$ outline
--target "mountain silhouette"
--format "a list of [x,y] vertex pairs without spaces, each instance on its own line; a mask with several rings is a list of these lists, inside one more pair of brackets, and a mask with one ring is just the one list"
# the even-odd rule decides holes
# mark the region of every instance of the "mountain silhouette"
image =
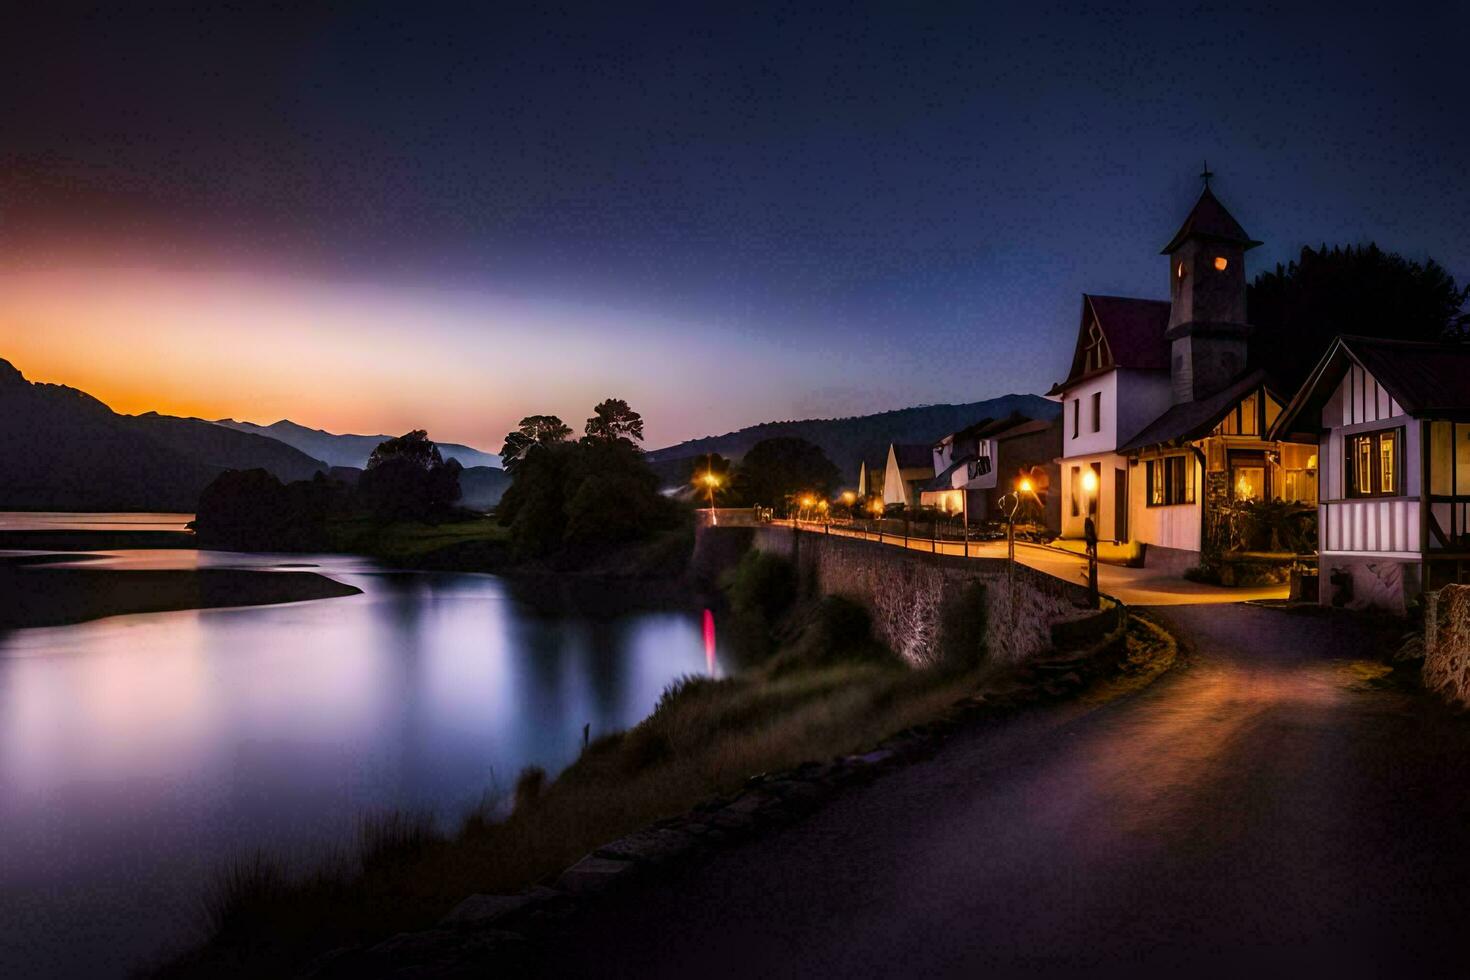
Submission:
[[[295,448],[332,466],[364,468],[373,449],[391,436],[385,435],[334,434],[320,429],[312,429],[288,420],[282,420],[266,426],[229,419],[222,419],[215,422],[218,426],[268,437]],[[500,467],[500,457],[460,444],[436,443],[444,460],[457,459],[465,469],[476,467]]]
[[721,435],[694,439],[647,453],[647,457],[667,486],[685,481],[692,466],[706,453],[715,453],[737,460],[760,440],[777,437],[798,437],[817,444],[839,468],[843,485],[856,485],[859,465],[863,459],[876,459],[886,454],[890,443],[931,443],[974,422],[989,418],[1001,418],[1016,411],[1030,418],[1051,419],[1060,414],[1059,404],[1034,394],[1009,394],[973,403],[918,406],[870,415],[842,418],[768,422]]
[[115,413],[101,401],[77,389],[62,385],[29,382],[15,366],[0,358],[0,509],[47,510],[139,510],[194,511],[201,489],[225,469],[264,468],[284,480],[310,478],[326,464],[269,438],[222,429],[207,421],[156,415],[129,416]]

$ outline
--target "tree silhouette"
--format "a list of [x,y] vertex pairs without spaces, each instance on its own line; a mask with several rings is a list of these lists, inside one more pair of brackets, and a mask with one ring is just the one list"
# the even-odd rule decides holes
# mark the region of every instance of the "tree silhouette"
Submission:
[[788,437],[779,437],[758,442],[741,460],[734,477],[734,487],[741,500],[749,504],[782,508],[793,494],[812,493],[826,498],[838,482],[839,472],[820,447],[803,439]]
[[500,451],[503,469],[512,473],[533,447],[552,445],[562,442],[571,436],[573,430],[555,415],[533,415],[522,418],[517,430],[508,434]]
[[1304,246],[1298,260],[1257,276],[1247,291],[1248,317],[1254,328],[1249,346],[1252,364],[1266,368],[1283,393],[1290,394],[1303,382],[1336,335],[1345,334],[1417,340],[1470,339],[1470,313],[1465,309],[1470,287],[1459,288],[1451,275],[1431,259],[1421,265],[1372,245],[1313,249]]
[[414,430],[402,436],[386,440],[374,449],[358,485],[358,494],[370,510],[381,519],[430,519],[445,513],[460,497],[459,477],[462,467],[457,460],[444,461],[438,448],[428,438],[425,430]]
[[633,411],[624,399],[610,398],[595,406],[594,416],[587,419],[585,427],[585,439],[590,442],[620,442],[634,445],[644,437],[642,416],[637,412]]

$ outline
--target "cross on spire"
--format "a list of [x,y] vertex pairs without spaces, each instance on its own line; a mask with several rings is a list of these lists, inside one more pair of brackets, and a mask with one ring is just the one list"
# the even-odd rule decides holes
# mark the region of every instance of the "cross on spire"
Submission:
[[1204,164],[1204,168],[1200,176],[1204,183],[1205,188],[1208,189],[1210,181],[1215,175],[1210,170],[1207,161]]

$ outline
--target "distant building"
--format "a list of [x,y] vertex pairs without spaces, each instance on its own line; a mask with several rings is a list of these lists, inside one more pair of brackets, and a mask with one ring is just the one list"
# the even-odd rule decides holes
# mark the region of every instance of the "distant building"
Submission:
[[919,487],[934,477],[932,446],[925,444],[904,444],[894,443],[889,446],[882,491],[882,498],[886,506],[901,505],[912,507],[919,505]]
[[[1061,449],[1060,425],[1053,421],[1033,419],[1017,412],[1001,419],[984,419],[940,440],[934,447],[936,476],[921,488],[919,503],[953,513],[963,512],[970,521],[977,523],[998,517],[997,500],[1014,489],[1021,474],[1040,466],[1054,482],[1058,469],[1056,461]],[[1049,529],[1057,530],[1060,507],[1054,495],[1047,495],[1040,517]]]
[[1318,520],[1320,601],[1357,607],[1378,606],[1400,612],[1422,591],[1470,579],[1470,345],[1339,337],[1277,420],[1276,435],[1312,440],[1309,450],[1321,484]]
[[865,460],[860,463],[857,492],[859,499],[865,501],[875,497],[882,498],[887,464],[887,459],[886,455]]

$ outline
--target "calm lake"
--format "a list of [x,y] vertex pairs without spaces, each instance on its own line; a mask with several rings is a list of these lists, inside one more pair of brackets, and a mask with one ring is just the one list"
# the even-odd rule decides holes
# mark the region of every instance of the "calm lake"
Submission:
[[[576,758],[586,723],[594,736],[633,725],[651,711],[665,686],[682,675],[720,673],[721,665],[702,610],[598,615],[540,612],[520,601],[506,581],[487,575],[390,572],[349,556],[254,555],[182,551],[108,551],[102,561],[117,568],[306,566],[363,590],[360,596],[284,605],[124,616],[73,626],[0,631],[0,976],[113,975],[197,935],[200,900],[218,866],[260,848],[310,863],[330,845],[350,840],[361,814],[389,808],[432,808],[448,826],[483,799],[509,788],[522,766],[540,765],[553,773]],[[117,527],[120,516],[148,529],[177,527],[178,515],[0,515],[0,527]]]

